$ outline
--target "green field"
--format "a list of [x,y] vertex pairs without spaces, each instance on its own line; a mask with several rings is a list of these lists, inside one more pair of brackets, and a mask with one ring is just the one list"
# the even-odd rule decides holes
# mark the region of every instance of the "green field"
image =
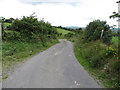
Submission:
[[4,28],[8,28],[6,27],[11,25],[11,23],[10,23],[4,23]]
[[57,28],[58,33],[62,33],[64,35],[70,33],[74,33],[70,31],[68,31],[63,29]]

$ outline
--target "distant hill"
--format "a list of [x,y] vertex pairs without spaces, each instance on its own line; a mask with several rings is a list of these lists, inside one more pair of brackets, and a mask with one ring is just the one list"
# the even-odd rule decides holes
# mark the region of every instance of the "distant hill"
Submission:
[[120,31],[120,28],[119,28],[110,29],[113,31],[116,32]]
[[86,27],[82,27],[74,26],[66,26],[65,28],[75,29],[82,28],[84,29]]

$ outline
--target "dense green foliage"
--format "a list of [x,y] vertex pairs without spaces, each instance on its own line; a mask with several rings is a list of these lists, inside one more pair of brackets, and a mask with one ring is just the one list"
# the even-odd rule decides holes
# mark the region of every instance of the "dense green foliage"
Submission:
[[[95,20],[95,21],[88,23],[90,24],[86,27],[85,34],[85,41],[91,41],[100,40],[101,39],[104,43],[109,44],[110,44],[110,43],[112,36],[111,31],[108,29],[110,29],[109,25],[107,25],[105,21]],[[103,33],[102,35],[102,31],[103,29]]]
[[[92,22],[86,27],[85,31],[83,30],[79,33],[73,36],[74,37],[69,37],[69,40],[73,41],[75,43],[74,46],[74,50],[76,58],[77,58],[81,65],[83,65],[85,69],[87,69],[91,75],[93,75],[95,79],[99,80],[103,86],[107,87],[118,88],[120,87],[120,77],[119,79],[120,71],[119,73],[120,67],[120,63],[118,50],[119,44],[118,40],[118,36],[116,32],[113,32],[109,30],[109,25],[107,25],[105,21],[96,20]],[[103,37],[101,39],[101,30],[104,29]]]
[[[85,69],[87,69],[91,75],[93,75],[95,79],[99,80],[102,85],[106,87],[113,88],[119,88],[120,86],[120,77],[119,79],[120,71],[119,73],[120,67],[120,63],[118,50],[119,44],[118,39],[119,33],[115,32],[111,32],[109,24],[108,26],[105,21],[96,20],[94,21],[89,23],[85,30],[81,30],[80,33],[78,33],[72,37],[69,37],[68,39],[74,42],[74,50],[76,58],[77,58],[81,65],[83,65]],[[103,33],[103,35],[102,32],[102,30],[104,30]],[[101,33],[102,35],[101,37]]]
[[[11,37],[9,35],[14,34],[13,35],[11,38],[15,39],[16,41],[16,39],[22,41],[28,41],[33,40],[33,41],[37,40],[35,41],[39,40],[43,42],[44,42],[48,39],[55,39],[56,37],[57,32],[55,28],[51,26],[47,21],[47,23],[42,20],[40,21],[36,20],[38,19],[33,16],[27,17],[24,16],[22,19],[15,19],[13,23],[11,25],[9,29],[14,32],[9,32],[9,34],[8,33],[7,31],[3,33],[3,40],[7,40]],[[19,34],[19,37],[16,37],[16,34]]]
[[20,33],[15,31],[4,31],[4,33],[3,42],[4,40],[7,41],[19,41],[19,40],[21,37]]
[[[2,31],[3,46],[2,55],[3,71],[3,75],[6,75],[10,70],[12,66],[13,68],[15,64],[23,61],[30,56],[40,52],[57,43],[58,42],[57,37],[57,31],[55,27],[51,26],[51,24],[42,20],[41,21],[37,21],[39,20],[33,16],[25,17],[25,16],[21,19],[13,19],[15,20],[11,23],[7,23],[3,21],[3,27],[4,27]],[[9,27],[6,26],[10,25],[9,26]],[[2,77],[7,77],[5,76],[4,76]]]
[[11,23],[7,23],[5,22],[3,23],[4,29],[8,30],[6,29],[10,29],[9,28],[11,25]]
[[117,87],[117,89],[120,85],[119,84],[120,79],[119,78],[120,71],[119,73],[120,68],[120,64],[118,52],[118,49],[111,45],[112,46],[108,46],[100,41],[94,41],[87,43],[82,43],[80,39],[80,41],[78,40],[75,45],[74,48],[75,46],[75,56],[77,57],[79,62],[95,76],[96,76],[97,79],[101,80],[101,81],[104,85],[106,87]]
[[63,35],[66,37],[72,37],[76,34],[72,33],[68,33],[68,34]]

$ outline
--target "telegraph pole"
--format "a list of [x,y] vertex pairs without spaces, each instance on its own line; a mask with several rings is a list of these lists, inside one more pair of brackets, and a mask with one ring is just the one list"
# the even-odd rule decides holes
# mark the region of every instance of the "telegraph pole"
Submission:
[[[0,22],[0,79],[2,79],[2,22]],[[0,89],[2,89],[2,83],[0,83]]]
[[102,39],[103,34],[104,30],[102,30],[101,33],[100,39]]
[[2,22],[0,22],[0,57],[1,57],[2,45]]
[[[120,0],[116,3],[118,3],[118,13],[120,16]],[[120,17],[118,17],[118,31],[120,28]]]
[[0,21],[0,38],[1,40],[2,32],[2,23]]
[[1,45],[2,37],[2,22],[0,22],[0,43]]

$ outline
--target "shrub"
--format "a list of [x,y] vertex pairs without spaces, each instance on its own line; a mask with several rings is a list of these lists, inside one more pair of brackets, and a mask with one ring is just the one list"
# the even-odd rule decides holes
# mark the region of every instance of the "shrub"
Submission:
[[[23,41],[29,41],[36,40],[34,41],[41,40],[43,42],[45,42],[47,39],[56,39],[57,32],[56,28],[52,27],[50,23],[46,22],[42,21],[44,20],[39,21],[33,16],[25,17],[24,15],[22,19],[15,19],[14,21],[9,28],[10,29],[12,29],[10,30],[15,32],[15,33],[11,32],[13,33],[10,33],[10,36],[8,32],[4,34],[4,30],[3,32],[4,36],[3,34],[4,37],[2,38],[7,38],[3,40],[9,40],[9,39],[13,40],[14,38],[16,41],[16,38],[21,37],[19,38]],[[20,36],[16,36],[16,32],[17,34],[18,32]],[[6,35],[7,34],[9,35]],[[15,35],[12,35],[13,34]],[[49,38],[48,37],[49,35]],[[9,38],[10,37],[12,38]]]
[[5,40],[9,41],[20,40],[21,36],[19,32],[13,31],[4,31],[4,35],[2,35],[2,39]]
[[[110,44],[110,43],[112,36],[110,29],[110,26],[106,24],[106,21],[95,20],[95,21],[89,23],[89,25],[87,25],[85,32],[85,41],[91,41],[100,40],[100,39],[105,43]],[[102,39],[101,37],[102,29],[103,31],[104,29]]]
[[101,52],[96,55],[93,55],[90,59],[90,63],[91,67],[98,68],[103,67],[107,62],[105,58],[105,52],[103,51],[99,51]]

